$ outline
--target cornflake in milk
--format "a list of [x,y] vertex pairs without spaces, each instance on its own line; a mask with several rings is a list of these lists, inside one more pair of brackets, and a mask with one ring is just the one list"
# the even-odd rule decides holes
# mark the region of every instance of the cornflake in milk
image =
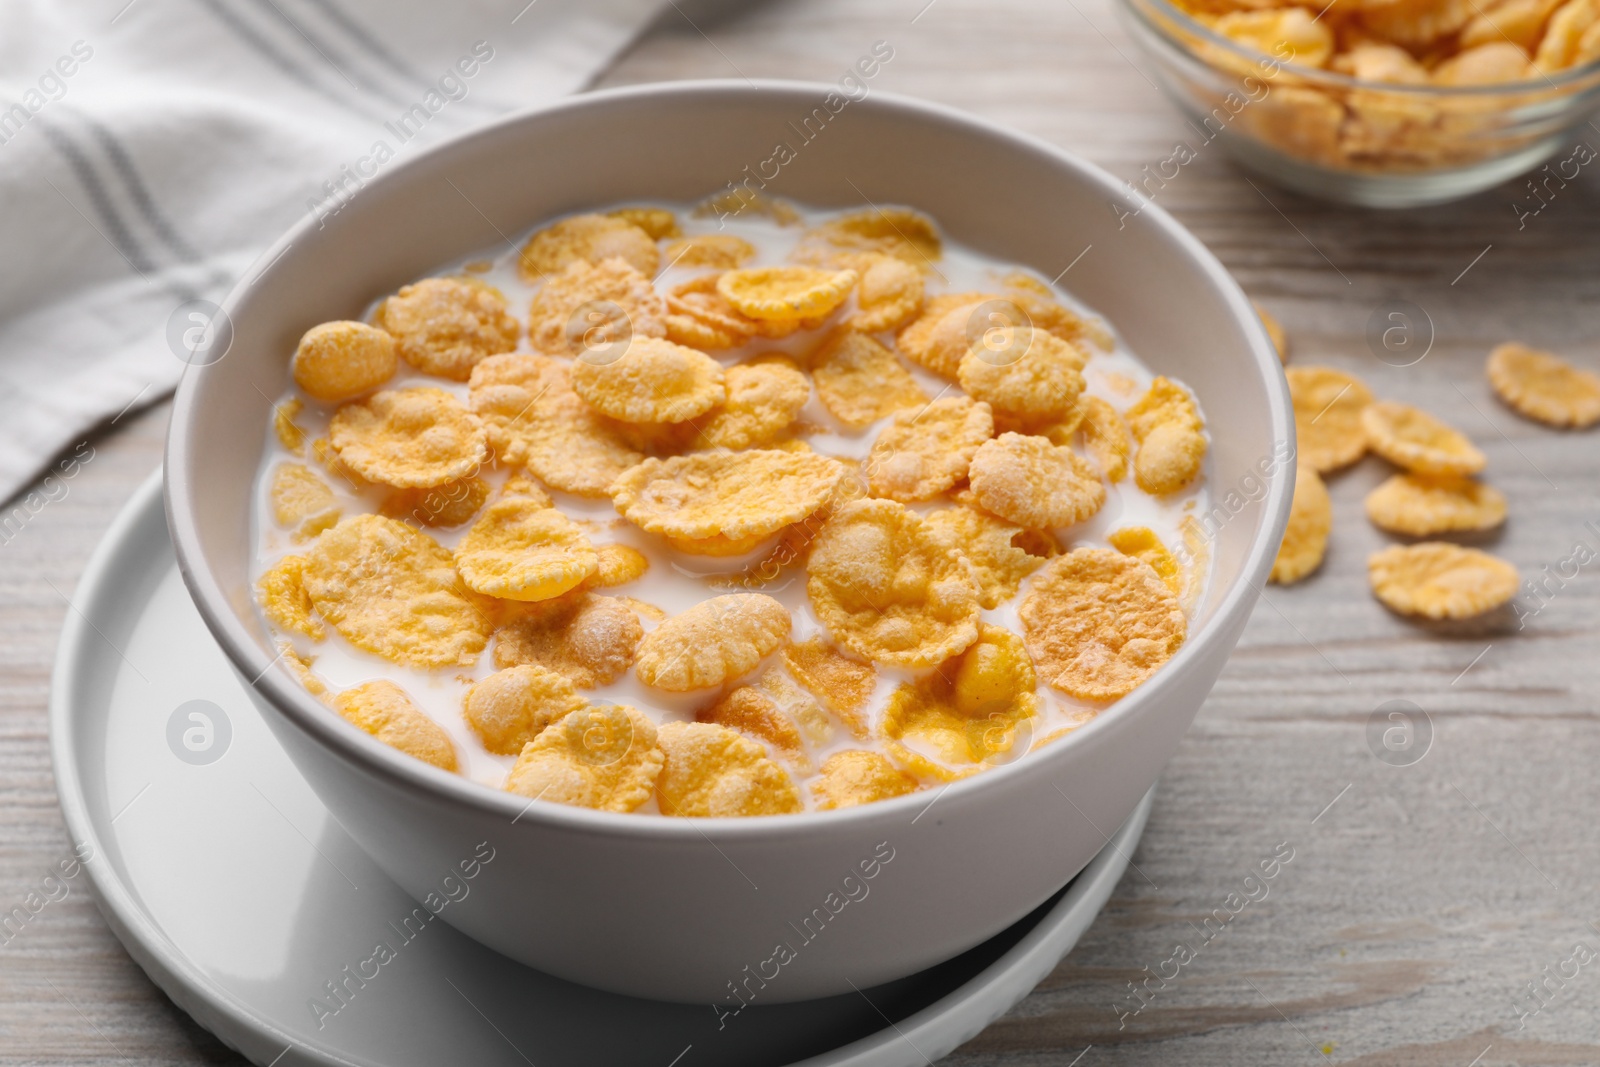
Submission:
[[1181,383],[1152,375],[1101,321],[1033,273],[944,242],[934,220],[906,207],[846,212],[623,205],[542,225],[516,252],[471,256],[374,303],[364,320],[315,325],[292,356],[295,386],[276,405],[255,490],[253,578],[265,626],[292,654],[295,675],[357,728],[446,770],[541,801],[668,816],[743,816],[829,810],[905,795],[1010,762],[1082,725],[1159,670],[1181,645],[1202,598],[1208,558],[1185,537],[1206,509],[1206,438],[1199,400]]

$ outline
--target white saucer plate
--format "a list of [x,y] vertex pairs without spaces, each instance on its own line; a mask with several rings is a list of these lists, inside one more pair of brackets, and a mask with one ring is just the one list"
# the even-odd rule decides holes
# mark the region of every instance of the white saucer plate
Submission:
[[[597,1063],[659,1067],[804,1064],[808,1067],[912,1067],[947,1054],[1021,999],[1071,948],[1107,900],[1142,834],[1154,791],[1071,884],[1008,930],[956,959],[900,981],[825,1000],[763,1007],[757,999],[737,1014],[619,997],[567,983],[511,962],[436,920],[386,878],[325,810],[272,737],[188,599],[168,539],[158,471],[138,490],[95,553],[74,597],[53,675],[50,712],[54,766],[65,819],[106,919],[133,957],[173,1001],[230,1046],[260,1065],[529,1065],[552,1067]],[[471,882],[455,879],[453,893],[471,892]]]

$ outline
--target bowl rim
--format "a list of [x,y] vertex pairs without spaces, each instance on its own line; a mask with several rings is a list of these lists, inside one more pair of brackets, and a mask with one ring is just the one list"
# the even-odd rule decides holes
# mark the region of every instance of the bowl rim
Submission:
[[[189,366],[180,380],[170,422],[164,460],[165,510],[182,578],[206,625],[235,670],[259,696],[336,757],[391,787],[422,794],[460,810],[616,839],[746,842],[756,840],[776,841],[818,833],[846,832],[931,805],[950,790],[959,797],[998,785],[999,780],[1047,773],[1053,760],[1118,728],[1180,683],[1192,666],[1247,617],[1276,555],[1286,521],[1296,472],[1292,462],[1279,463],[1261,503],[1267,520],[1256,535],[1231,586],[1222,590],[1209,619],[1152,678],[1047,749],[970,777],[884,801],[843,809],[758,817],[647,818],[531,800],[431,766],[383,744],[328,709],[285,670],[270,670],[284,653],[268,658],[217,579],[204,564],[191,486],[183,475],[200,446],[190,438],[201,395],[196,366]],[[630,100],[667,95],[685,98],[744,97],[817,99],[834,88],[829,83],[770,79],[710,79],[641,84],[574,95],[554,103],[518,111],[448,139],[386,169],[371,181],[394,184],[468,143],[501,138],[546,116],[627,105]],[[1294,440],[1292,410],[1281,364],[1249,299],[1214,254],[1158,204],[1140,195],[1142,218],[1181,248],[1218,290],[1251,339],[1248,354],[1266,387],[1273,441]],[[948,106],[887,92],[874,92],[856,103],[986,138],[1008,140],[1020,149],[1046,157],[1113,202],[1129,195],[1123,184],[1097,166],[1048,142]],[[221,314],[230,316],[244,297],[316,223],[306,217],[260,255],[221,302]]]
[[[1570,84],[1600,74],[1600,57],[1578,67],[1513,82],[1464,86],[1414,85],[1365,79],[1322,68],[1305,66],[1244,46],[1204,24],[1169,0],[1115,0],[1119,9],[1127,11],[1165,40],[1180,48],[1185,54],[1215,69],[1219,69],[1150,17],[1141,5],[1160,10],[1173,21],[1207,42],[1240,58],[1259,63],[1265,59],[1298,77],[1340,88],[1374,92],[1390,92],[1418,97],[1463,98],[1491,98],[1499,96],[1525,96],[1532,92],[1569,89]],[[1331,7],[1330,3],[1321,10],[1323,14]]]

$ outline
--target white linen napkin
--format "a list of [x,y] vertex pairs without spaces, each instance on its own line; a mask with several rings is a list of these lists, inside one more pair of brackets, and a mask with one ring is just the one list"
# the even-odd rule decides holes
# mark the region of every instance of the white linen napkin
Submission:
[[653,18],[663,0],[98,0],[0,0],[0,244],[0,502],[11,498],[94,428],[168,394],[181,374],[184,334],[197,328],[190,300],[220,301],[236,277],[282,232],[308,214],[331,211],[362,179],[440,139],[508,111],[538,104],[583,87]]

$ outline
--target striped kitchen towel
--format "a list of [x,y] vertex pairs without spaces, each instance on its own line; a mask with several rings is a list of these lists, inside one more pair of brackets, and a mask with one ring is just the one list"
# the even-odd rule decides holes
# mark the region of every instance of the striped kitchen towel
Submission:
[[205,301],[216,302],[265,247],[306,214],[328,213],[380,167],[498,114],[551,100],[586,85],[658,12],[662,0],[455,0],[449,3],[390,0],[0,0],[0,284],[0,500],[8,500],[95,427],[164,396],[176,385]]

